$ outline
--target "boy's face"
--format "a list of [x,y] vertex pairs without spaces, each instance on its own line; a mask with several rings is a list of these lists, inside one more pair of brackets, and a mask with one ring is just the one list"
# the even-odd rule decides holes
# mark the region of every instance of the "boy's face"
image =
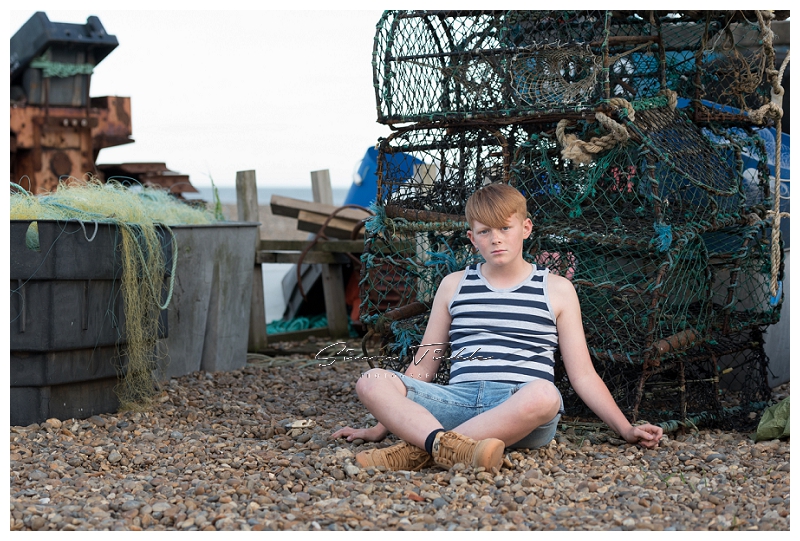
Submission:
[[494,228],[476,221],[471,225],[471,229],[467,232],[468,237],[484,258],[489,265],[504,265],[515,262],[522,257],[522,251],[523,241],[530,236],[532,229],[532,222],[528,217],[524,218],[518,214],[514,214],[506,220],[506,226],[499,228]]

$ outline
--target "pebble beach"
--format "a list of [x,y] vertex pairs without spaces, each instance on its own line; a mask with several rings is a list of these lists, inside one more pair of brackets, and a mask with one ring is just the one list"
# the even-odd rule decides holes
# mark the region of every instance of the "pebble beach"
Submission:
[[[222,373],[197,372],[165,382],[155,405],[150,411],[96,415],[88,419],[51,420],[25,427],[10,426],[10,529],[42,531],[130,530],[288,530],[311,531],[383,530],[669,530],[790,530],[790,445],[788,439],[754,443],[747,433],[704,428],[666,434],[660,448],[648,450],[627,444],[599,423],[563,423],[555,440],[541,450],[509,451],[499,472],[456,465],[449,471],[433,468],[411,473],[359,468],[353,457],[359,450],[396,443],[391,437],[380,443],[333,441],[328,438],[341,425],[362,426],[375,421],[357,400],[354,390],[356,380],[369,366],[359,359],[323,366],[308,353],[272,357],[251,355],[244,369]],[[776,401],[789,394],[788,383],[774,390]]]

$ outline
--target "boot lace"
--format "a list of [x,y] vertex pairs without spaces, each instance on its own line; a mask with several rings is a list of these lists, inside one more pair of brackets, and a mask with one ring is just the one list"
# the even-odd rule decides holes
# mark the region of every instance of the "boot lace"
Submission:
[[401,443],[387,448],[377,450],[375,453],[381,455],[381,460],[387,468],[394,470],[404,470],[418,467],[425,463],[431,457],[423,450],[405,442]]
[[445,433],[440,436],[438,453],[437,454],[437,462],[451,467],[457,463],[471,464],[474,452],[476,446],[476,442],[463,436],[452,433]]

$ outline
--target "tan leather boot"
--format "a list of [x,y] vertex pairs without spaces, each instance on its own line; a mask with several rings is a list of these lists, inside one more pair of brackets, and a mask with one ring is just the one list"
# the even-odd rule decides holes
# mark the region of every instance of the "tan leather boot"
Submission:
[[495,438],[490,438],[477,441],[452,431],[438,433],[434,441],[432,449],[432,456],[435,463],[440,466],[448,469],[459,462],[468,466],[477,467],[482,467],[489,471],[493,468],[500,468],[503,462],[505,445],[503,441]]
[[432,457],[425,450],[403,441],[403,442],[389,447],[377,449],[372,449],[358,453],[355,458],[360,467],[364,468],[378,466],[383,466],[390,470],[396,471],[400,470],[409,471],[417,471],[425,467],[434,465]]

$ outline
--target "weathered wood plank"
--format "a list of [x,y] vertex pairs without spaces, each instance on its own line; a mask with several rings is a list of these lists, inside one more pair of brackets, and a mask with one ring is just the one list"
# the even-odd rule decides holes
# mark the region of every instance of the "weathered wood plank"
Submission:
[[[351,239],[353,229],[359,226],[359,221],[335,217],[328,220],[328,216],[302,210],[298,212],[297,221],[297,230],[306,231],[313,233],[319,232],[323,224],[325,223],[324,236],[342,239]],[[363,226],[359,229],[358,236],[363,237]]]
[[[257,351],[267,345],[266,329],[266,319],[262,271],[261,264],[254,263],[252,291],[250,313],[248,341],[248,351]],[[250,170],[237,172],[236,179],[237,202],[238,220],[246,222],[259,222],[257,191],[255,171]],[[259,228],[259,233],[256,238],[254,250],[259,248],[262,224]]]
[[[321,275],[325,307],[329,333],[332,338],[343,338],[348,336],[347,313],[342,264],[322,264],[321,269]],[[313,198],[315,203],[333,205],[332,192],[330,184],[330,178],[327,170],[311,173]]]
[[[336,211],[339,207],[332,205],[307,201],[273,194],[270,201],[271,212],[275,215],[297,218],[299,211],[303,210],[327,216]],[[358,221],[365,217],[369,216],[368,212],[357,209],[348,208],[342,210],[337,213],[337,217]]]
[[349,336],[348,325],[348,311],[346,306],[345,293],[342,265],[338,264],[330,264],[322,266],[323,293],[325,304],[329,333],[332,338],[344,338]]

